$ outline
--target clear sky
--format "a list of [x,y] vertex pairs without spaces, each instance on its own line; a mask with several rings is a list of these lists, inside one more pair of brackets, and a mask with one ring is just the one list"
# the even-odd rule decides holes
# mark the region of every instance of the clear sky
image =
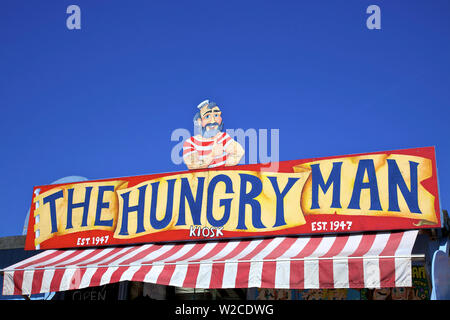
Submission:
[[[280,161],[427,146],[436,146],[441,202],[443,209],[450,207],[450,131],[448,127],[450,112],[450,2],[446,0],[407,0],[236,1],[190,1],[44,0],[40,1],[2,0],[0,4],[0,131],[1,137],[0,178],[0,236],[20,235],[31,201],[33,186],[49,184],[65,176],[78,175],[91,180],[185,170],[185,166],[172,164],[171,151],[175,144],[169,137],[176,128],[192,129],[192,119],[198,103],[205,99],[212,99],[222,107],[225,128],[280,129]],[[66,26],[67,6],[77,4],[81,10],[81,30],[69,30]],[[373,3],[381,8],[381,30],[368,30],[366,8]]]

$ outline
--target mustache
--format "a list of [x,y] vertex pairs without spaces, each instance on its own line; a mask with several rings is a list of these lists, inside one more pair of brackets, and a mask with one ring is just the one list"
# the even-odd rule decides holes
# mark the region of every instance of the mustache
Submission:
[[206,129],[207,127],[218,126],[219,126],[219,123],[215,122],[216,123],[209,123],[207,124],[202,128]]

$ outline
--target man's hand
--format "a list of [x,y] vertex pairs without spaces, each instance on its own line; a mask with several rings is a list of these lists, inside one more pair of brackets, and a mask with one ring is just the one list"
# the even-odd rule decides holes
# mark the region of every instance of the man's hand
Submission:
[[213,159],[215,157],[222,156],[223,152],[224,154],[224,149],[222,143],[218,143],[216,138],[213,143],[212,152],[211,151]]

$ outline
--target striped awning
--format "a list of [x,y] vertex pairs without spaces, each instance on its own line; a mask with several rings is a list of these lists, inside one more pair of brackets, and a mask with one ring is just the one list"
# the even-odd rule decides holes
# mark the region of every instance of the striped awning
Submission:
[[137,281],[189,288],[248,288],[252,287],[309,289],[310,288],[356,288],[407,287],[412,285],[411,272],[412,249],[417,235],[417,230],[408,231],[335,235],[282,237],[259,239],[168,244],[151,244],[121,247],[63,250],[47,250],[3,270],[4,274],[3,295],[29,294],[62,291],[102,285],[122,281]]

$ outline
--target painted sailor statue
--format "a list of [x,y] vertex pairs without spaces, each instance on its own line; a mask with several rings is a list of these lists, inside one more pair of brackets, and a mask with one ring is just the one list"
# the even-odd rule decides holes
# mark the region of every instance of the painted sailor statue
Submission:
[[240,161],[245,152],[241,145],[236,141],[227,133],[223,131],[223,125],[222,112],[216,103],[206,99],[197,106],[198,110],[194,117],[194,125],[197,129],[196,134],[185,141],[183,145],[183,159],[185,163],[190,170],[208,168],[213,168],[223,166],[230,166],[237,165]]

